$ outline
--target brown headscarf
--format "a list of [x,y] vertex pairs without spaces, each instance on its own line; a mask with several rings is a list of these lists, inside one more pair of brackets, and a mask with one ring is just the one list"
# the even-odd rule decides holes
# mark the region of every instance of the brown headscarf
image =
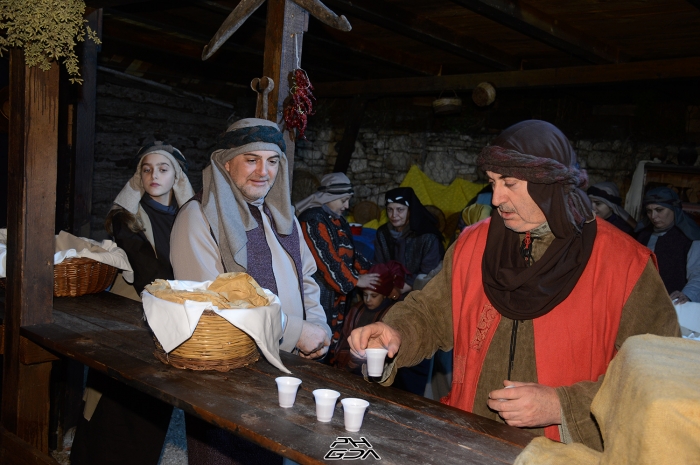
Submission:
[[579,169],[575,152],[567,138],[558,128],[544,121],[528,120],[514,125],[507,129],[482,151],[477,161],[479,169],[528,181],[528,193],[543,212],[555,239],[540,259],[529,267],[520,253],[520,234],[507,228],[495,207],[492,214],[482,266],[483,283],[485,292],[490,301],[501,314],[511,319],[533,319],[546,314],[568,297],[583,272],[590,257],[597,230],[590,202],[584,190],[588,182],[585,170]]

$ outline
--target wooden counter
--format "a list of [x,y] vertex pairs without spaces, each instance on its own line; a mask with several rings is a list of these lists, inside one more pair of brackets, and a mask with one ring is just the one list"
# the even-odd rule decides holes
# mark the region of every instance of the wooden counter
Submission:
[[[75,298],[54,298],[53,323],[21,327],[20,335],[60,356],[69,357],[127,384],[244,437],[270,450],[303,464],[322,463],[338,437],[364,438],[385,464],[492,464],[511,463],[532,437],[529,433],[401,391],[367,382],[360,377],[282,352],[282,360],[295,376],[303,380],[293,408],[285,409],[278,407],[275,377],[283,374],[262,358],[251,366],[224,373],[181,370],[160,363],[153,355],[154,346],[145,322],[140,304],[108,293],[102,293]],[[340,392],[342,397],[360,397],[370,402],[360,433],[349,433],[344,430],[342,407],[338,404],[332,422],[328,424],[317,422],[312,391],[318,388],[331,388]]]

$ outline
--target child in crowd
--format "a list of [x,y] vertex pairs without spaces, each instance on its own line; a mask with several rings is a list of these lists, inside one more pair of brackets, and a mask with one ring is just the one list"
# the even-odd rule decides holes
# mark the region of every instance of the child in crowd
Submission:
[[363,361],[352,356],[348,341],[351,332],[355,329],[381,320],[386,313],[402,296],[400,291],[403,287],[408,270],[401,263],[392,260],[385,263],[381,263],[373,266],[368,273],[379,274],[379,283],[375,285],[370,284],[363,288],[363,300],[351,308],[345,317],[342,334],[340,338],[335,356],[330,361],[330,365],[361,375],[361,369]]
[[[186,174],[187,161],[179,150],[164,142],[157,141],[141,148],[136,157],[136,172],[115,199],[114,204],[106,219],[105,226],[116,242],[126,253],[134,272],[133,288],[119,276],[112,291],[123,296],[138,300],[144,287],[156,279],[173,279],[173,271],[170,262],[170,234],[177,210],[195,194]],[[158,465],[172,411],[172,406],[93,370],[88,370],[83,417],[79,419],[69,461],[74,465],[113,464]]]

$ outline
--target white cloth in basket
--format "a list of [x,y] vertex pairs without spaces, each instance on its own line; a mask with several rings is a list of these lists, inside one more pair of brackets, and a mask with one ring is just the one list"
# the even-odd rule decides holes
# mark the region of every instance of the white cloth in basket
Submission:
[[[125,251],[120,248],[112,240],[106,240],[99,242],[86,238],[79,238],[62,230],[55,238],[55,244],[54,265],[58,264],[68,258],[81,257],[89,258],[105,264],[113,266],[123,271],[124,278],[129,282],[133,282],[133,271],[126,255]],[[6,277],[7,229],[0,229],[0,278]]]
[[[191,337],[205,309],[210,309],[250,336],[255,342],[267,360],[274,366],[286,373],[291,373],[283,364],[279,355],[279,342],[283,334],[282,314],[280,310],[281,305],[278,297],[268,290],[264,289],[268,299],[268,306],[245,309],[220,309],[209,302],[186,301],[182,304],[170,302],[156,297],[145,290],[142,294],[142,301],[148,323],[165,351],[170,352]],[[206,290],[213,281],[202,282],[169,280],[170,288],[177,290]]]

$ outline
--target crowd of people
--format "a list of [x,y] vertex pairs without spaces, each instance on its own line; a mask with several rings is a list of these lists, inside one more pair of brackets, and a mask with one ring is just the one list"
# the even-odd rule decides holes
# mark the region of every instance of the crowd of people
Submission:
[[[351,181],[343,172],[324,175],[317,192],[292,206],[285,141],[275,123],[250,117],[232,124],[220,138],[203,173],[203,189],[195,195],[187,178],[187,162],[180,151],[160,141],[138,151],[136,173],[116,198],[105,227],[126,252],[134,270],[133,298],[156,278],[196,281],[213,280],[223,272],[244,271],[280,297],[284,332],[279,349],[361,375],[365,348],[389,348],[389,361],[380,382],[423,395],[433,356],[439,350],[452,353],[452,386],[443,403],[564,442],[577,442],[602,451],[601,431],[589,412],[591,403],[602,382],[608,364],[627,338],[636,334],[681,335],[673,304],[700,300],[700,228],[683,210],[677,193],[666,187],[649,190],[644,197],[645,219],[638,224],[623,208],[618,186],[608,181],[587,188],[588,180],[566,135],[546,121],[523,121],[503,131],[477,158],[478,169],[488,178],[491,205],[469,204],[460,217],[464,229],[447,249],[437,222],[409,186],[385,192],[386,223],[377,228],[373,258],[358,252],[345,214],[355,193]],[[86,395],[86,408],[74,442],[71,463],[108,463],[105,457],[125,463],[156,464],[172,408],[90,373]],[[279,463],[281,458],[192,416],[186,418],[189,464]]]

